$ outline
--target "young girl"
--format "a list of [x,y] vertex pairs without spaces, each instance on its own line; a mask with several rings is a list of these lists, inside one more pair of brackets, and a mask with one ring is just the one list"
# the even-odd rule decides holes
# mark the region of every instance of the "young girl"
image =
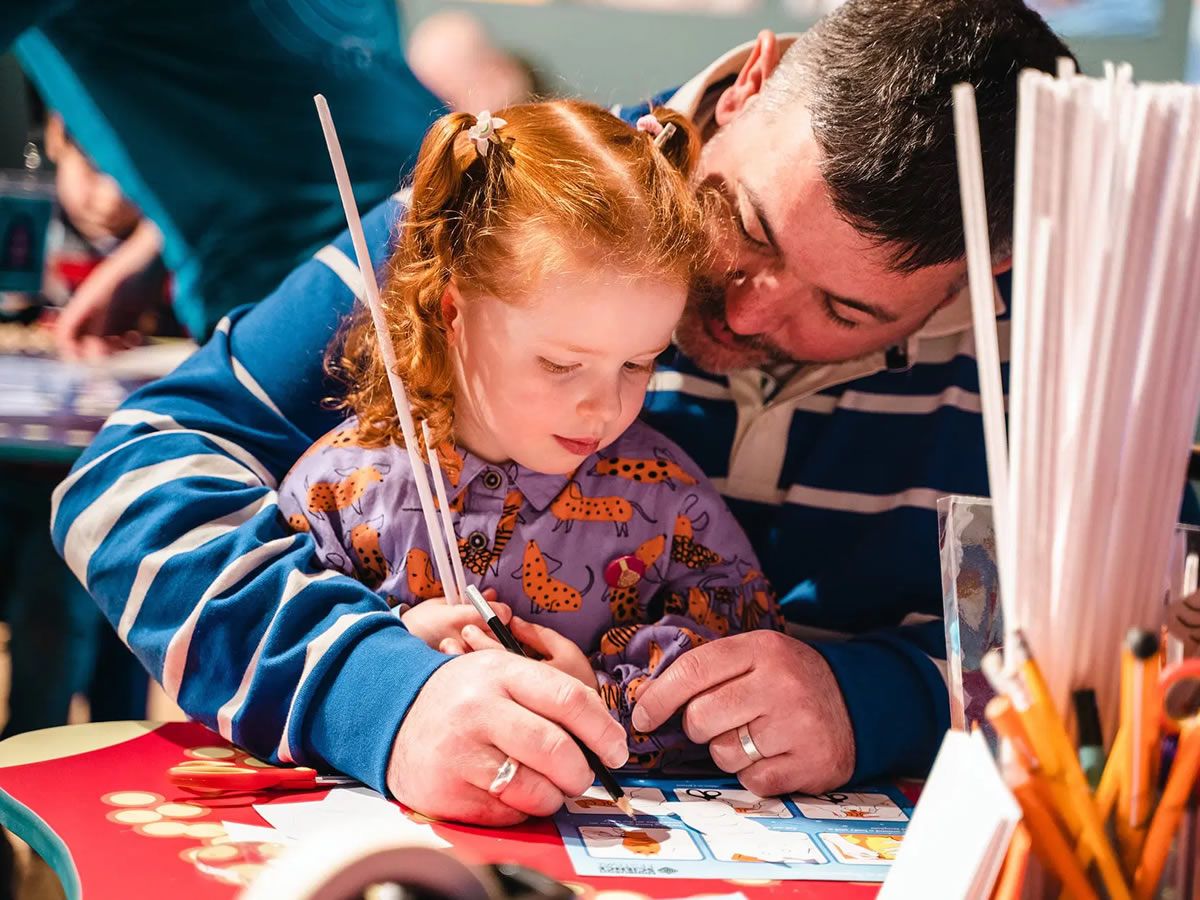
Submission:
[[[415,171],[411,206],[386,272],[382,299],[415,419],[428,422],[446,476],[458,543],[469,580],[496,591],[516,637],[554,665],[594,686],[629,732],[633,759],[648,767],[690,747],[679,728],[648,735],[633,732],[630,717],[639,688],[691,648],[730,633],[780,625],[775,603],[743,531],[695,464],[668,439],[636,421],[656,356],[668,347],[692,278],[708,253],[704,210],[687,183],[700,143],[681,116],[662,108],[633,129],[599,107],[572,100],[512,106],[496,118],[457,113],[441,118],[426,136]],[[331,370],[349,386],[343,403],[354,415],[305,454],[280,487],[280,509],[295,529],[311,531],[324,564],[361,579],[399,608],[407,628],[444,650],[463,641],[461,610],[446,607],[433,570],[418,497],[370,320],[364,309],[331,352]],[[479,631],[466,629],[466,644],[479,646]]]

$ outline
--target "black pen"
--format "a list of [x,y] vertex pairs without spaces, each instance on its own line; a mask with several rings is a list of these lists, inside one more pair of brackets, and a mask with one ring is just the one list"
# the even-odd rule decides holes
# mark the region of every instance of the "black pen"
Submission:
[[[500,643],[509,651],[528,658],[523,648],[474,585],[466,585],[466,596]],[[595,753],[573,734],[572,738],[583,754],[590,767],[617,807],[628,816],[633,817],[634,811],[629,800],[611,772],[607,769]]]

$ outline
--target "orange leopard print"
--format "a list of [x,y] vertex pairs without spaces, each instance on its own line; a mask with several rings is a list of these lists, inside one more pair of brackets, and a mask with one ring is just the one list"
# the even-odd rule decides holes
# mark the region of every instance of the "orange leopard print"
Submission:
[[376,588],[389,576],[390,567],[380,548],[379,531],[370,524],[365,522],[357,525],[350,531],[351,550],[356,558],[356,567],[360,580],[369,587]]
[[408,588],[412,595],[420,599],[429,599],[443,596],[443,588],[441,582],[434,577],[432,562],[428,553],[420,548],[413,548],[406,554],[406,576]]
[[696,586],[689,587],[687,613],[688,617],[700,625],[722,636],[727,635],[729,631],[729,621],[727,617],[717,612],[715,606],[716,597],[710,597],[706,591]]
[[600,476],[611,476],[642,483],[666,483],[673,491],[675,484],[692,485],[697,484],[696,479],[676,464],[663,456],[655,459],[612,457],[601,459],[594,465],[589,474]]
[[[639,584],[626,587],[609,588],[607,595],[613,622],[618,625],[636,622],[641,616]],[[634,554],[645,566],[648,574],[664,552],[666,540],[665,535],[659,535],[646,541],[638,547]]]
[[599,645],[600,653],[607,655],[613,655],[621,653],[628,645],[638,630],[638,626],[632,625],[612,627],[602,635]]
[[580,592],[566,583],[551,576],[544,557],[535,541],[531,540],[527,543],[524,554],[522,573],[522,585],[526,595],[538,609],[550,612],[579,610],[582,606],[583,598]]
[[569,532],[576,521],[605,522],[614,523],[618,535],[628,535],[628,522],[632,519],[635,508],[647,521],[654,522],[638,505],[620,496],[597,497],[585,497],[578,483],[572,480],[550,505],[549,510],[558,520],[553,530],[565,524],[565,530]]
[[375,466],[367,466],[353,471],[340,482],[316,482],[309,487],[307,500],[308,510],[313,513],[331,513],[350,507],[358,501],[372,484],[383,481],[383,473]]
[[693,569],[701,569],[721,563],[722,559],[719,554],[695,541],[693,521],[686,515],[677,515],[672,547],[671,559]]
[[295,513],[287,518],[288,525],[296,532],[310,532],[311,528],[307,519],[300,513]]
[[496,565],[515,531],[524,500],[520,491],[513,489],[506,496],[491,547],[471,547],[467,538],[462,538],[457,541],[465,569],[483,578]]

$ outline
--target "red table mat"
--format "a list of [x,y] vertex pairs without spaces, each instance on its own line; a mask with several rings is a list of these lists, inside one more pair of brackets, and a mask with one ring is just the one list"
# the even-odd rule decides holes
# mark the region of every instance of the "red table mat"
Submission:
[[[222,820],[265,826],[251,804],[320,799],[322,793],[241,795],[222,797],[198,796],[168,784],[167,769],[186,760],[213,756],[240,759],[242,753],[198,723],[170,723],[116,745],[54,760],[0,768],[0,788],[38,815],[67,847],[78,872],[84,898],[176,895],[201,900],[236,896],[238,881],[251,877],[278,849],[273,845],[223,844]],[[553,823],[541,820],[506,829],[485,829],[435,823],[437,834],[454,844],[454,853],[467,864],[509,862],[527,865],[562,881],[584,886],[582,897],[603,900],[605,892],[618,891],[653,898],[680,898],[694,895],[741,891],[750,899],[784,897],[817,900],[865,900],[876,895],[880,885],[825,882],[745,882],[576,876]]]

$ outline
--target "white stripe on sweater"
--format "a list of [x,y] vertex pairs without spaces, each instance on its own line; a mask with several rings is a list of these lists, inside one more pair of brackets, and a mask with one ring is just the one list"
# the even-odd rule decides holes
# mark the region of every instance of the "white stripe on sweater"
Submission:
[[291,535],[270,541],[245,553],[226,566],[209,585],[193,608],[185,621],[170,639],[164,658],[161,680],[164,691],[174,701],[178,701],[193,634],[199,620],[209,600],[220,595],[288,551],[296,543],[296,535]]
[[227,740],[233,742],[232,722],[242,707],[247,696],[265,646],[270,637],[276,621],[287,603],[307,587],[317,582],[344,576],[335,571],[329,570],[310,575],[298,569],[289,572],[284,589],[272,618],[265,629],[251,659],[243,673],[242,679],[236,692],[217,712],[217,724],[219,733]]
[[383,610],[374,612],[345,614],[341,616],[327,629],[307,644],[305,656],[305,663],[286,716],[277,752],[281,762],[292,763],[296,760],[288,738],[297,696],[301,695],[308,677],[324,655],[349,628],[364,618],[370,616],[385,616],[392,619],[392,614]]
[[262,484],[271,488],[276,487],[275,479],[266,467],[252,455],[231,441],[199,430],[183,428],[176,420],[167,415],[138,409],[123,409],[115,412],[105,423],[106,428],[111,425],[131,426],[144,424],[156,430],[128,440],[95,458],[82,467],[74,471],[56,487],[52,495],[51,522],[55,521],[61,499],[92,469],[110,457],[145,439],[166,435],[191,434],[200,436],[214,444],[256,475]]
[[201,453],[166,460],[128,471],[118,478],[79,513],[68,529],[63,545],[63,557],[72,571],[84,586],[88,588],[87,569],[92,555],[109,534],[116,523],[130,506],[147,492],[177,480],[194,477],[208,477],[225,479],[251,487],[261,485],[261,479],[228,457],[213,453]]
[[263,510],[276,504],[276,494],[268,492],[248,505],[218,518],[190,529],[173,542],[143,557],[138,567],[117,627],[118,637],[127,643],[128,635],[136,621],[151,585],[161,569],[176,556],[189,553],[214,540],[236,530]]

